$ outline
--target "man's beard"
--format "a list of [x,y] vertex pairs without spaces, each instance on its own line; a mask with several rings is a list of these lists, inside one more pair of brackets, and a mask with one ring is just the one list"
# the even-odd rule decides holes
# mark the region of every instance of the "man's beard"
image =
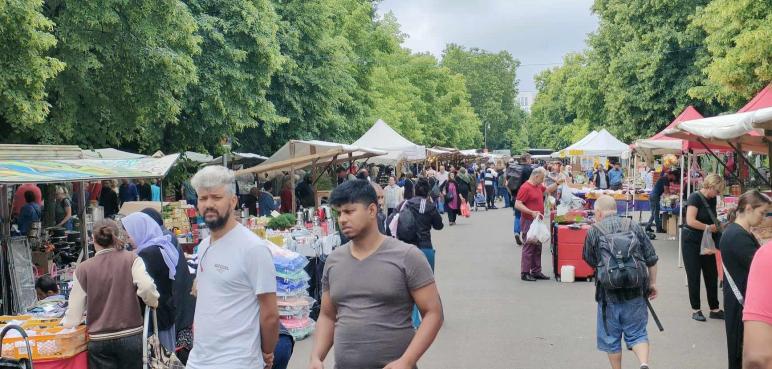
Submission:
[[210,211],[206,210],[204,219],[206,224],[211,231],[216,231],[222,229],[226,224],[230,218],[230,212],[226,212],[224,216],[220,216],[218,210],[210,209],[218,215],[214,220],[210,220],[206,218],[206,213]]

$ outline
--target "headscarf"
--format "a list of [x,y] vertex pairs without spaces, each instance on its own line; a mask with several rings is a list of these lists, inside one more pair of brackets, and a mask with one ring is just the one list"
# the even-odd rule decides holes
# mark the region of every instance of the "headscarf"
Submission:
[[121,219],[121,222],[129,235],[136,244],[138,252],[150,246],[159,246],[163,259],[169,270],[169,279],[175,280],[176,269],[179,259],[179,255],[171,240],[171,236],[164,235],[159,225],[151,217],[144,213],[138,212]]
[[457,178],[468,184],[471,184],[472,181],[470,176],[468,174],[467,169],[462,167],[459,174],[458,173]]

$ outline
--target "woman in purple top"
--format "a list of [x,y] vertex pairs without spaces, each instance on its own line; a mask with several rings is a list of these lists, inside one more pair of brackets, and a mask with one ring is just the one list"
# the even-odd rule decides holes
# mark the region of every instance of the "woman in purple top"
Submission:
[[449,225],[455,225],[456,218],[460,211],[460,202],[458,194],[458,184],[457,184],[455,172],[451,172],[446,183],[444,191],[446,204],[446,208],[448,216],[449,221]]

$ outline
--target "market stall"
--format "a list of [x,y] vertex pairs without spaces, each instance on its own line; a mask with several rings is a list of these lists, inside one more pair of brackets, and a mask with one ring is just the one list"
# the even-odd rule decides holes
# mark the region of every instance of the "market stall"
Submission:
[[410,141],[396,131],[385,122],[379,119],[375,122],[371,128],[352,144],[353,146],[364,147],[385,151],[385,155],[374,157],[369,161],[376,164],[383,164],[395,166],[402,162],[410,163],[424,161],[427,155],[425,146],[416,144]]
[[[86,340],[85,327],[80,327],[70,330],[63,329],[51,320],[64,312],[58,305],[38,303],[34,285],[36,275],[49,274],[59,282],[61,290],[65,290],[72,277],[73,267],[81,260],[89,257],[89,233],[94,222],[100,219],[102,213],[96,205],[86,203],[85,190],[88,182],[105,180],[129,178],[162,178],[177,160],[178,154],[156,158],[146,156],[118,159],[104,159],[88,158],[78,147],[7,145],[0,145],[0,219],[2,223],[0,262],[0,273],[2,277],[2,311],[5,315],[0,318],[0,325],[16,323],[26,329],[33,343],[33,361],[36,366],[49,367],[56,364],[69,365],[83,360]],[[80,184],[78,198],[80,213],[76,215],[79,225],[74,231],[67,231],[63,228],[53,228],[34,234],[12,236],[9,198],[13,186],[25,184],[57,184],[70,182]],[[9,352],[3,351],[3,356],[12,356],[19,345],[8,346]],[[124,155],[111,150],[103,152],[111,155]],[[8,155],[1,154],[9,151],[14,153]],[[28,315],[17,315],[24,312]]]
[[[253,167],[236,171],[237,176],[242,174],[253,173],[265,179],[269,179],[285,173],[289,173],[290,186],[294,189],[296,184],[295,171],[301,169],[308,168],[314,184],[324,172],[333,168],[336,164],[348,162],[351,167],[355,161],[385,155],[386,151],[363,147],[316,140],[291,140],[261,164]],[[292,212],[294,213],[296,208],[295,191],[292,190]],[[319,205],[319,199],[316,193],[316,204]]]

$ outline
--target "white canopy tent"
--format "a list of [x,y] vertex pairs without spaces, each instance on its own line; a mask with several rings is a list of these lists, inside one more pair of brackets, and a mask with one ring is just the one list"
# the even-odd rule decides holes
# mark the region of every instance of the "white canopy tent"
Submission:
[[570,156],[579,157],[617,157],[628,158],[630,150],[628,145],[619,140],[606,130],[602,130],[593,135],[588,138],[581,140],[571,148],[565,149],[558,152],[558,157]]
[[84,159],[100,159],[115,160],[136,159],[148,157],[145,155],[132,153],[119,150],[112,148],[101,148],[103,149],[83,150],[82,155]]
[[549,156],[556,158],[568,156],[568,152],[575,149],[579,147],[585,143],[590,139],[599,133],[596,131],[592,131],[578,141],[562,150],[554,152]]
[[768,153],[768,146],[762,128],[772,125],[772,107],[747,112],[724,115],[681,122],[675,129],[671,129],[664,132],[667,136],[694,141],[700,139],[707,143],[726,145],[730,143],[740,144],[743,151],[751,151],[764,154]]
[[401,161],[422,161],[426,159],[426,150],[425,146],[415,144],[404,137],[382,120],[378,119],[372,127],[351,145],[362,147],[366,147],[384,151],[386,154],[372,159],[372,163],[395,165]]

